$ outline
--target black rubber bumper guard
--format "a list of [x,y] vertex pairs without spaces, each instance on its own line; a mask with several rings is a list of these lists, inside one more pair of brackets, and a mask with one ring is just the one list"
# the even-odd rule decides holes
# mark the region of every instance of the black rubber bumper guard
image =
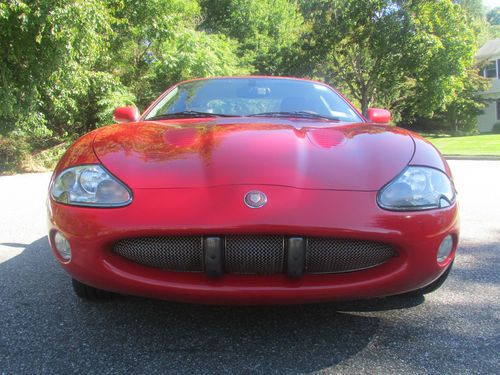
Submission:
[[[224,238],[211,236],[203,238],[203,246],[205,273],[212,278],[216,278],[222,276],[224,272]],[[287,258],[286,266],[287,274],[290,278],[299,278],[303,276],[305,267],[306,240],[302,237],[288,237],[285,242]]]

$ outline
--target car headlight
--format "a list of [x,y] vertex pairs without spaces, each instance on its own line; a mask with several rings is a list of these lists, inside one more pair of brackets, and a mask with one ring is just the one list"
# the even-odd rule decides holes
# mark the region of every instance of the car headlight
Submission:
[[398,176],[388,184],[382,188],[378,195],[377,199],[379,206],[385,209],[399,211],[406,211],[430,209],[449,207],[455,200],[455,190],[450,180],[446,174],[436,169],[428,167],[413,166],[409,166]]
[[58,202],[71,205],[101,207],[114,207],[127,205],[131,202],[132,196],[129,189],[99,165],[82,165],[63,170],[54,180],[51,189],[51,195],[54,200]]

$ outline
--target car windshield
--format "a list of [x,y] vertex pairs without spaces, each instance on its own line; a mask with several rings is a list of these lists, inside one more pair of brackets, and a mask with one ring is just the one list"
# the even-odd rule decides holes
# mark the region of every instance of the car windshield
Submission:
[[144,119],[149,120],[165,118],[207,117],[221,116],[226,117],[254,116],[273,117],[296,117],[353,122],[362,122],[363,120],[343,98],[327,86],[322,84],[304,80],[249,77],[250,78],[221,78],[191,81],[177,85],[172,90],[168,91],[146,115]]

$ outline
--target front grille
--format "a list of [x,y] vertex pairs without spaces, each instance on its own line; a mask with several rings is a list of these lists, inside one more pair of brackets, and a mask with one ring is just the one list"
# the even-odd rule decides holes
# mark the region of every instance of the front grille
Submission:
[[392,247],[384,243],[360,240],[338,239],[320,238],[316,237],[307,239],[306,266],[307,273],[333,273],[346,272],[373,267],[383,263],[394,255]]
[[160,237],[149,237],[124,239],[116,242],[112,251],[132,261],[143,265],[175,271],[203,271],[203,256],[202,239],[198,236],[164,236]]
[[251,236],[242,236],[227,236],[225,240],[224,265],[225,271],[230,273],[255,274],[267,274],[280,273],[284,272],[284,258],[285,254],[284,247],[284,240],[283,236],[261,236],[257,235]]
[[[113,247],[113,252],[129,260],[142,265],[174,271],[190,272],[204,272],[203,236],[160,236],[123,239],[115,243]],[[373,241],[314,237],[307,237],[306,241],[305,260],[305,273],[334,273],[349,272],[373,267],[384,263],[394,256],[395,252],[391,245]],[[286,237],[281,235],[228,235],[223,237],[223,268],[225,273],[248,274],[270,274],[285,273],[287,268],[287,260]]]

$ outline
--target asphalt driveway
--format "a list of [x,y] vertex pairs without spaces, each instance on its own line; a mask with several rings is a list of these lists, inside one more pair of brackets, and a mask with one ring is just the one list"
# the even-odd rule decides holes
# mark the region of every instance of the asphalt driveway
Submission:
[[90,303],[73,296],[69,278],[52,258],[45,234],[45,198],[49,174],[37,174],[0,177],[0,374],[73,373],[103,374],[114,373],[331,373],[367,374],[387,373],[457,374],[499,374],[500,368],[500,161],[477,161],[456,160],[449,162],[454,172],[461,204],[462,234],[458,256],[448,282],[438,291],[423,298],[396,297],[352,303],[277,307],[217,307],[188,305],[129,297],[117,297],[112,302]]

